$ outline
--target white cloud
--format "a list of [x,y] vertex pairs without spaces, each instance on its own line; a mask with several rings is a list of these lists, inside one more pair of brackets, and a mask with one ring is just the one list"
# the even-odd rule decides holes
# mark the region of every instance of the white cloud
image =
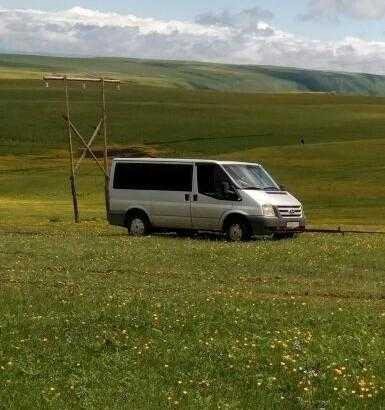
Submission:
[[227,14],[225,21],[221,21],[221,16],[211,23],[200,18],[194,23],[179,21],[165,21],[115,13],[106,13],[80,8],[74,8],[66,11],[56,12],[46,12],[35,10],[0,10],[0,49],[43,54],[116,56],[146,58],[198,60],[232,63],[296,66],[307,68],[385,73],[385,42],[371,42],[356,38],[346,38],[341,41],[317,41],[306,39],[278,29],[267,23],[260,20],[256,9],[252,17],[248,11],[233,15]]
[[208,12],[201,14],[196,17],[196,23],[203,25],[212,26],[219,26],[236,27],[244,29],[251,29],[257,25],[261,21],[268,21],[273,19],[274,15],[271,11],[263,9],[257,6],[249,9],[246,9],[236,13],[232,13],[226,10],[221,11],[217,12]]
[[304,20],[317,20],[322,19],[337,20],[341,16],[347,16],[356,19],[378,20],[384,18],[385,14],[385,0],[310,0],[308,4],[308,10],[305,15],[301,16]]

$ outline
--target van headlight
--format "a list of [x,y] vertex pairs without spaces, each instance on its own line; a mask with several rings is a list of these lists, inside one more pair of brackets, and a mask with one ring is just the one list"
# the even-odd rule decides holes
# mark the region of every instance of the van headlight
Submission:
[[266,204],[262,206],[263,215],[267,217],[274,217],[276,216],[275,211],[273,206],[268,204]]

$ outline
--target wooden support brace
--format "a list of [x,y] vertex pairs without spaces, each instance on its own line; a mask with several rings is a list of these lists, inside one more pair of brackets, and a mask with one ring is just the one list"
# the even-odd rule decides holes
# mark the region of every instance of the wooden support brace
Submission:
[[88,146],[86,142],[80,133],[76,128],[73,123],[69,120],[69,123],[71,128],[81,141],[86,149],[90,154],[101,170],[105,177],[108,177],[107,171],[104,169],[103,165],[101,165],[99,161],[93,152]]
[[96,136],[99,134],[100,130],[103,120],[100,120],[100,121],[95,130],[86,147],[81,156],[78,160],[75,166],[75,170],[74,168],[75,173],[77,173],[81,163],[84,159],[86,155],[87,149],[89,150]]

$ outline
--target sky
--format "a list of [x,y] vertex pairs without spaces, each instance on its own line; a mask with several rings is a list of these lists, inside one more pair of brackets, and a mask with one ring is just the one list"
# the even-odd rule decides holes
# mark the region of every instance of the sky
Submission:
[[139,0],[111,0],[107,1],[95,0],[0,0],[0,51],[8,52],[86,56],[111,56],[204,61],[237,64],[254,64],[292,66],[317,69],[364,72],[385,74],[385,0],[240,0],[236,2],[228,0]]

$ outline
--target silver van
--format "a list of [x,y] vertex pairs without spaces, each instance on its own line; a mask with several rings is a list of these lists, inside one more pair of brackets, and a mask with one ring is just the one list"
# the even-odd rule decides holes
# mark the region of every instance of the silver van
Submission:
[[305,219],[301,203],[282,187],[277,184],[261,165],[253,163],[184,159],[133,159],[117,158],[112,161],[109,191],[110,201],[109,224],[126,227],[131,235],[144,235],[153,230],[167,230],[182,233],[193,231],[217,231],[226,233],[230,241],[240,241],[249,239],[252,235],[273,235],[278,238],[288,238],[305,229]]

